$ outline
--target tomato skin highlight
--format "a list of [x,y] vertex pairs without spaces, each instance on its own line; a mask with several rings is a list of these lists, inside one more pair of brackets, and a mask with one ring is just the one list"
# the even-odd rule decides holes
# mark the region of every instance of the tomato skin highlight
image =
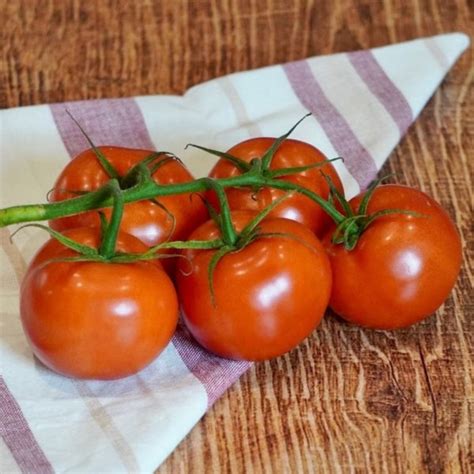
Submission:
[[[312,230],[317,236],[321,236],[332,221],[319,205],[307,197],[296,192],[280,204],[271,212],[271,216],[291,219],[301,223]],[[273,158],[270,166],[271,170],[284,168],[304,166],[323,162],[328,159],[318,149],[307,143],[287,138],[280,146]],[[247,188],[227,188],[226,192],[231,210],[251,210],[257,212],[262,210],[283,195],[285,191],[272,188],[263,188],[257,191]],[[335,169],[330,162],[322,166],[317,167],[292,175],[282,177],[277,179],[291,182],[306,188],[327,199],[329,194],[329,187],[322,174],[329,176],[338,190],[343,193],[342,183]],[[275,140],[274,138],[263,137],[246,140],[231,148],[228,153],[249,163],[254,157],[262,157]],[[224,159],[220,159],[208,175],[213,178],[223,178],[237,176],[241,174],[237,167]],[[210,192],[208,196],[213,205],[218,207],[218,202],[214,193]]]
[[[121,230],[138,238],[150,247],[167,240],[181,240],[186,238],[189,233],[207,218],[207,214],[204,204],[200,198],[189,193],[159,197],[159,201],[175,217],[175,227],[173,231],[173,222],[169,215],[153,201],[147,200],[129,203],[125,205],[121,226]],[[67,164],[56,181],[51,196],[51,201],[59,201],[78,196],[73,192],[82,191],[92,191],[98,189],[110,179],[100,164],[92,149],[88,149],[79,154]],[[108,146],[101,146],[100,149],[122,178],[132,167],[150,155],[154,151]],[[182,164],[174,160],[171,160],[159,168],[153,175],[154,180],[160,184],[176,184],[190,181],[194,178]],[[96,226],[100,225],[97,211],[91,211],[76,215],[57,219],[50,222],[52,228],[59,231],[77,227]],[[110,208],[104,211],[108,218],[110,215]]]
[[[331,271],[328,259],[320,242],[311,231],[300,224],[286,219],[272,218],[263,221],[259,226],[262,232],[285,232],[291,237],[273,237],[259,238],[246,247],[223,257],[215,269],[213,280],[216,305],[212,302],[208,278],[208,266],[215,251],[189,250],[183,252],[189,261],[180,258],[176,275],[177,288],[182,307],[184,322],[197,341],[208,350],[220,356],[231,359],[259,361],[279,356],[291,350],[311,333],[318,325],[327,307],[331,285]],[[217,238],[220,234],[213,222],[209,221],[198,228],[189,237],[198,240]],[[234,211],[231,216],[238,231],[255,215],[247,211]]]
[[[106,380],[120,378],[136,373],[154,360],[166,346],[174,333],[178,318],[178,305],[176,292],[170,279],[157,262],[139,262],[122,264],[91,262],[50,261],[57,258],[73,256],[75,252],[67,249],[56,241],[50,240],[39,251],[30,265],[22,284],[20,304],[21,319],[25,333],[35,355],[48,367],[57,372],[70,377]],[[92,228],[81,228],[67,231],[68,236],[81,243],[90,244],[99,240],[97,231]],[[125,252],[145,251],[147,247],[137,239],[122,233],[118,240],[118,249]]]
[[[322,239],[330,258],[333,271],[333,285],[330,306],[339,316],[352,323],[375,329],[391,329],[404,328],[424,319],[436,311],[448,297],[455,283],[460,270],[462,255],[461,242],[458,232],[448,214],[430,197],[418,190],[401,185],[385,185],[377,188],[369,203],[368,210],[369,214],[385,209],[404,209],[418,213],[423,216],[406,215],[397,213],[381,217],[373,222],[363,233],[353,251],[347,251],[340,245],[331,244],[332,230]],[[349,201],[354,212],[362,200],[360,195]]]

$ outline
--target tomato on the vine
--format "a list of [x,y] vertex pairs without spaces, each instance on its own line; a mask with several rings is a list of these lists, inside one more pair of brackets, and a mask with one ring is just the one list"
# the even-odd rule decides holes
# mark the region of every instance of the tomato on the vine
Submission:
[[[298,193],[294,194],[280,204],[270,213],[274,217],[282,217],[297,221],[309,228],[320,237],[331,220],[318,204],[309,198]],[[271,170],[294,167],[300,167],[322,163],[327,160],[323,153],[308,143],[292,139],[286,139],[281,144],[273,156],[270,166]],[[329,195],[329,187],[323,174],[329,177],[339,191],[343,192],[342,182],[331,162],[317,167],[312,168],[287,176],[283,176],[277,179],[288,181],[306,188],[326,199]],[[260,211],[283,195],[285,191],[267,187],[256,190],[251,188],[227,188],[226,193],[231,210],[245,210]],[[277,139],[266,137],[248,139],[232,147],[227,153],[248,162],[255,158],[261,158]],[[221,158],[208,175],[213,178],[225,178],[240,175],[241,171],[232,163],[225,159]],[[218,204],[215,196],[210,192],[210,199],[213,204]]]
[[[94,261],[70,261],[79,254],[51,238],[38,252],[29,266],[21,287],[20,313],[25,333],[35,355],[48,367],[64,375],[81,378],[96,379],[115,379],[135,373],[153,361],[169,342],[177,325],[178,307],[176,292],[170,279],[156,261],[137,261],[133,263],[109,263]],[[97,248],[100,240],[97,228],[77,228],[63,232],[66,236],[79,243]],[[117,251],[127,253],[142,253],[148,248],[136,238],[120,232],[116,246]]]
[[[402,328],[418,322],[435,312],[446,299],[454,286],[461,264],[461,243],[459,235],[448,214],[430,197],[418,190],[401,185],[386,185],[376,188],[369,202],[367,215],[371,215],[379,211],[391,209],[409,211],[409,213],[394,212],[375,219],[361,235],[354,249],[348,250],[331,242],[333,229],[322,239],[329,255],[333,271],[333,284],[330,306],[340,316],[350,322],[371,328],[384,329]],[[348,202],[355,213],[363,197],[363,193]]]
[[[296,222],[281,218],[268,218],[259,223],[259,235],[243,248],[229,252],[220,259],[212,275],[212,293],[209,278],[209,266],[213,257],[219,250],[203,250],[187,249],[183,253],[186,258],[179,260],[176,276],[178,293],[182,306],[184,322],[197,341],[208,350],[222,357],[245,360],[263,360],[279,356],[294,348],[316,328],[324,314],[328,303],[331,286],[331,271],[329,262],[321,243],[308,228]],[[202,241],[219,238],[221,234],[213,221],[209,221],[192,232],[190,239]],[[251,211],[234,211],[231,216],[238,233],[255,216]]]
[[[188,193],[160,197],[155,200],[144,200],[126,204],[120,228],[125,232],[135,236],[149,246],[153,246],[167,239],[174,240],[185,239],[189,233],[206,219],[207,214],[201,198]],[[85,191],[93,191],[105,184],[110,178],[98,160],[93,149],[88,149],[78,155],[67,164],[56,181],[51,196],[51,201],[59,201],[75,197]],[[131,168],[150,155],[152,151],[109,146],[98,147],[120,176],[124,177]],[[158,183],[164,185],[182,183],[190,181],[194,178],[181,163],[175,160],[169,160],[154,172],[153,179]],[[98,213],[93,211],[53,220],[50,224],[53,229],[60,231],[77,227],[100,225]],[[104,210],[107,217],[110,213],[110,209]]]

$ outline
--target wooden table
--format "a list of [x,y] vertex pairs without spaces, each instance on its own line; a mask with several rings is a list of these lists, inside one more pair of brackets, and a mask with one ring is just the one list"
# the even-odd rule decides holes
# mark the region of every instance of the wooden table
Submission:
[[[422,188],[442,203],[455,219],[464,241],[465,257],[463,270],[453,294],[436,316],[410,329],[391,333],[366,331],[343,324],[330,314],[315,335],[286,357],[253,366],[222,398],[160,468],[159,473],[198,472],[470,472],[474,462],[473,451],[474,402],[471,359],[474,349],[472,285],[473,276],[472,191],[474,109],[469,90],[473,74],[471,49],[465,53],[392,156],[384,171],[397,173],[398,181]],[[182,92],[191,85],[227,73],[323,54],[370,47],[451,31],[473,32],[467,0],[321,0],[247,0],[77,1],[2,0],[0,104],[6,107],[79,99]]]

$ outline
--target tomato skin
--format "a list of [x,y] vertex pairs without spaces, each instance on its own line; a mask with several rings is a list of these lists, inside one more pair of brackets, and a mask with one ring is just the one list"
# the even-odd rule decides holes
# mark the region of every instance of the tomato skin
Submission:
[[[176,277],[177,287],[182,307],[184,322],[197,341],[208,350],[222,357],[241,360],[265,360],[281,355],[292,349],[310,334],[318,325],[327,307],[331,285],[331,271],[328,259],[320,242],[309,229],[296,222],[279,218],[272,218],[262,222],[259,226],[262,232],[280,232],[290,234],[290,237],[270,237],[257,239],[240,251],[228,254],[220,260],[214,272],[213,281],[216,306],[213,305],[208,282],[208,266],[215,251],[188,250],[183,253],[190,260],[179,259]],[[189,238],[199,240],[216,238],[220,235],[214,223],[210,220],[194,231]],[[232,218],[238,230],[242,229],[254,214],[248,211],[235,211]]]
[[[418,190],[401,185],[384,185],[376,189],[368,207],[369,214],[385,209],[405,209],[424,215],[420,217],[411,215],[393,214],[382,217],[373,222],[361,236],[355,249],[350,251],[331,243],[332,230],[322,239],[331,261],[333,272],[333,286],[330,303],[331,308],[340,316],[350,322],[373,329],[393,329],[406,327],[424,319],[437,310],[450,294],[460,270],[462,253],[460,237],[448,214],[430,197]],[[354,211],[362,201],[360,195],[349,201]]]
[[[272,211],[271,216],[291,219],[301,223],[320,236],[331,222],[330,217],[324,212],[320,206],[310,199],[298,193],[294,193]],[[270,169],[277,169],[310,165],[316,163],[324,162],[327,158],[316,148],[309,144],[297,140],[287,139],[281,145],[275,154],[270,165]],[[227,188],[226,192],[231,210],[246,210],[261,211],[271,203],[283,195],[285,191],[269,188],[263,188],[257,191],[246,188]],[[313,168],[297,174],[278,178],[304,187],[327,199],[329,194],[329,188],[321,172],[330,177],[338,190],[343,193],[342,183],[333,165],[329,163],[320,167]],[[247,140],[240,143],[231,148],[228,153],[249,162],[256,157],[262,157],[275,140],[274,138],[262,137]],[[208,175],[213,178],[221,178],[237,176],[242,173],[233,164],[224,159],[220,159]],[[209,193],[209,200],[218,207],[218,201],[213,193]]]
[[[153,361],[169,342],[176,327],[178,316],[178,305],[176,293],[169,277],[155,262],[140,262],[121,264],[94,262],[52,262],[51,259],[71,256],[75,253],[50,239],[39,251],[33,260],[22,283],[20,305],[21,319],[25,333],[35,355],[47,366],[57,372],[70,377],[107,380],[124,377],[135,373]],[[78,228],[65,232],[68,236],[81,243],[90,244],[98,241],[97,231],[92,228]],[[122,233],[118,241],[118,248],[122,251],[134,252],[146,250],[146,246],[134,237]]]
[[[173,232],[173,222],[163,209],[150,200],[129,203],[125,205],[121,228],[125,232],[135,236],[149,246],[153,246],[167,239],[176,240],[185,239],[190,232],[207,218],[207,213],[201,199],[197,196],[187,193],[178,195],[160,197],[159,201],[175,218],[175,227]],[[88,149],[78,155],[67,164],[56,181],[51,197],[51,201],[59,201],[78,196],[73,192],[82,191],[94,191],[103,185],[110,179],[98,161],[93,150]],[[132,167],[152,153],[152,151],[108,146],[101,146],[100,149],[122,178]],[[190,181],[194,178],[181,163],[171,160],[159,168],[153,175],[154,180],[161,184],[176,184]],[[73,216],[56,219],[50,222],[52,228],[59,231],[77,227],[96,226],[100,224],[97,211],[91,211]],[[106,209],[105,214],[110,216],[110,209]]]

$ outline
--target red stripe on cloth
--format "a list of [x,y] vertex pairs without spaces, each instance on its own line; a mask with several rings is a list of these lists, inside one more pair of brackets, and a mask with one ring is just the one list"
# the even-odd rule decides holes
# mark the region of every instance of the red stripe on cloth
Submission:
[[[69,154],[73,156],[89,146],[77,126],[66,113],[67,108],[81,124],[96,145],[114,145],[149,149],[154,148],[147,130],[146,125],[139,107],[133,99],[116,99],[73,102],[62,104],[53,104],[51,109],[60,134]],[[249,367],[249,363],[242,363],[218,358],[210,354],[199,346],[181,327],[173,338],[173,343],[187,368],[202,382],[208,395],[208,406],[212,405],[219,396]]]
[[18,403],[6,385],[3,378],[0,375],[0,434],[20,469],[24,473],[30,473],[45,474],[54,473],[52,466],[34,436],[26,420]]
[[208,409],[224,392],[231,385],[246,371],[250,368],[251,363],[244,361],[235,361],[218,357],[209,353],[195,342],[188,330],[180,324],[173,340],[174,345],[188,369],[198,378],[204,386],[208,396]]
[[131,98],[125,99],[110,99],[87,101],[82,101],[54,104],[50,106],[56,124],[65,146],[70,156],[73,157],[90,146],[78,127],[67,113],[68,110],[81,125],[95,145],[111,145],[132,148],[155,149],[154,145],[150,137],[141,112],[136,102]]
[[399,128],[400,133],[400,137],[403,136],[407,129],[414,119],[410,105],[399,89],[388,76],[376,60],[371,51],[359,51],[346,54],[349,60],[358,74],[367,86],[391,116]]
[[362,190],[373,180],[377,173],[377,169],[373,159],[369,152],[360,142],[352,130],[348,122],[329,100],[310,69],[308,62],[303,60],[286,64],[283,67],[290,84],[299,100],[317,119],[337,153],[344,158],[344,163],[347,169],[358,183]]

